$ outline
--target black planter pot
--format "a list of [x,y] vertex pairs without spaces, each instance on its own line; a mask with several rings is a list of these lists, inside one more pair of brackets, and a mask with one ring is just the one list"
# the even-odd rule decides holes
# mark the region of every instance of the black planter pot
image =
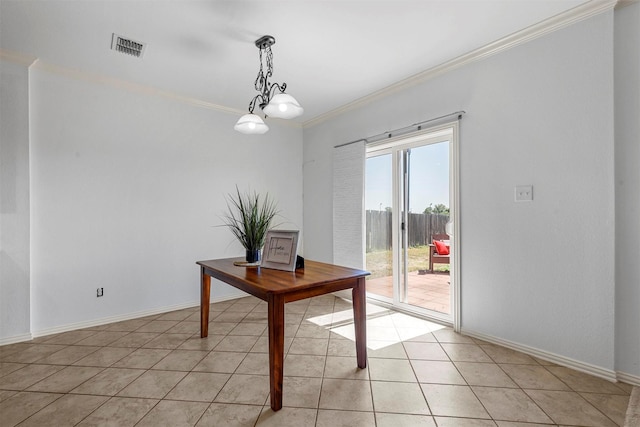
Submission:
[[260,250],[246,250],[246,262],[250,263],[254,263],[259,262],[261,258],[260,255],[261,255]]

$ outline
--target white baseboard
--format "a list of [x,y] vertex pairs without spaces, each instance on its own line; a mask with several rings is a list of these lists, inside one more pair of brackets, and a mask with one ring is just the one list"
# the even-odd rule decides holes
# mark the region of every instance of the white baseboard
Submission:
[[26,341],[30,341],[33,337],[30,333],[26,334],[23,334],[0,339],[0,346],[17,343]]
[[40,337],[91,327],[99,326],[112,323],[129,320],[142,317],[159,314],[167,312],[189,308],[199,305],[199,302],[188,302],[184,303],[147,310],[96,319],[63,325],[31,332],[34,337]]
[[637,387],[640,387],[640,376],[638,376],[622,372],[616,372],[618,380]]
[[462,328],[461,332],[465,335],[505,347],[548,361],[610,381],[615,382],[619,380],[617,373],[613,370],[606,369],[570,358],[545,351],[499,338],[487,335]]
[[[0,341],[0,345],[4,345],[28,341],[34,338],[60,333],[117,322],[129,320],[152,315],[160,314],[173,311],[200,306],[200,301],[192,301],[179,304],[152,309],[139,311],[120,315],[63,325],[31,332],[30,334],[26,334],[4,338]],[[211,298],[211,303],[221,302],[241,298],[248,295],[243,292],[216,298]]]

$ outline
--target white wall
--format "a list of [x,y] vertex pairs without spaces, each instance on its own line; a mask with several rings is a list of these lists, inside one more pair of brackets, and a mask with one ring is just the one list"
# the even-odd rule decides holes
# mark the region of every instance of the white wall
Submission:
[[[302,228],[302,131],[300,127],[283,126],[272,120],[270,132],[258,138],[239,134],[233,130],[234,115],[52,73],[34,66],[31,77],[31,146],[32,278],[32,329],[36,335],[74,324],[199,301],[199,271],[196,260],[244,255],[244,251],[225,227],[216,228],[226,207],[224,197],[238,185],[241,190],[249,188],[275,196],[282,213],[290,222],[282,226]],[[212,289],[212,299],[239,293],[234,288],[217,282]],[[95,290],[104,287],[104,297],[97,298]]]
[[619,371],[633,375],[640,380],[640,262],[640,166],[640,4],[636,3],[616,11],[615,16],[615,125],[616,141],[615,145],[616,213],[616,365]]
[[[462,328],[596,366],[610,372],[614,367],[614,307],[613,30],[613,12],[611,11],[453,71],[313,127],[304,129],[304,194],[305,252],[310,259],[331,260],[331,146],[456,111],[468,111],[461,123],[460,148],[461,184],[461,250]],[[514,203],[514,186],[532,183],[536,199],[531,203]]]
[[0,342],[7,337],[20,337],[27,340],[30,332],[29,287],[29,137],[28,80],[28,66],[0,60]]

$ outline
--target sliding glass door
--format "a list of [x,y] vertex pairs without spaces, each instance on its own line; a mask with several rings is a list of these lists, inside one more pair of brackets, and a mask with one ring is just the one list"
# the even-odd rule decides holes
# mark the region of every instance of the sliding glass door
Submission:
[[365,204],[366,228],[365,235],[366,255],[365,259],[366,269],[372,273],[367,282],[367,291],[378,298],[392,303],[394,295],[394,255],[395,239],[392,225],[393,217],[394,183],[395,185],[393,161],[394,156],[390,150],[379,150],[367,156],[365,168]]
[[455,273],[452,253],[456,240],[452,230],[455,199],[452,168],[457,160],[454,155],[455,133],[453,127],[444,127],[377,145],[369,146],[367,151],[365,183],[366,247],[366,267],[372,274],[367,283],[367,290],[370,297],[412,311],[423,313],[453,323],[454,289],[452,277]]
[[402,256],[404,262],[400,298],[401,302],[447,315],[451,314],[450,265],[446,256],[434,253],[434,240],[440,240],[450,248],[450,239],[447,233],[447,225],[450,221],[450,206],[449,151],[450,141],[441,141],[403,150],[405,157],[403,223],[404,222]]

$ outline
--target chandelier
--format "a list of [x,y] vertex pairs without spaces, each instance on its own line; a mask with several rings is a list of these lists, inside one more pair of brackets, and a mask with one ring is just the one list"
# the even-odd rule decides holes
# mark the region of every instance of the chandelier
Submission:
[[304,111],[300,104],[291,95],[284,93],[287,87],[286,83],[281,84],[268,82],[273,73],[273,55],[270,47],[275,43],[275,38],[269,35],[265,35],[254,42],[259,51],[260,67],[254,84],[255,88],[259,93],[249,102],[249,113],[242,116],[237,122],[233,128],[237,131],[246,134],[264,134],[269,128],[259,115],[254,114],[254,110],[257,104],[266,117],[273,117],[285,119],[291,119],[301,115]]

